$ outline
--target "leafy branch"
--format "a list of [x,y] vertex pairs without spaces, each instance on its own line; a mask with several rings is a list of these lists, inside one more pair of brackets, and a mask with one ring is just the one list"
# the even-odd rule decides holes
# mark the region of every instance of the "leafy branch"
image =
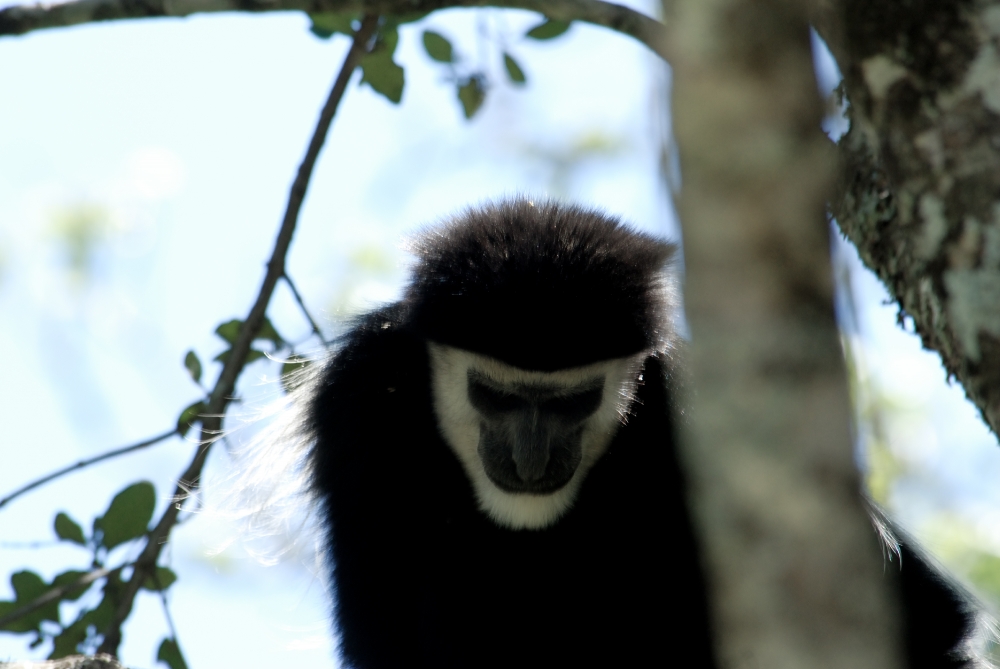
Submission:
[[205,12],[232,11],[303,11],[313,14],[358,14],[365,12],[382,15],[402,15],[427,12],[453,7],[478,7],[487,6],[524,9],[539,12],[558,22],[581,21],[605,27],[631,36],[665,59],[664,26],[657,20],[624,6],[598,0],[380,0],[365,2],[358,0],[196,0],[176,4],[165,0],[72,0],[64,3],[46,3],[12,6],[0,10],[0,36],[23,34],[35,30],[76,25],[100,21],[142,18],[178,17]]
[[[66,474],[107,459],[145,448],[176,435],[185,436],[194,424],[200,424],[200,439],[194,456],[176,482],[171,502],[151,530],[156,494],[149,483],[134,484],[117,495],[107,513],[96,519],[90,537],[63,512],[55,517],[57,537],[93,550],[91,570],[60,573],[49,585],[34,572],[19,572],[10,578],[18,597],[14,601],[0,602],[0,630],[36,634],[34,646],[51,637],[55,643],[52,657],[61,657],[84,647],[116,656],[122,637],[122,625],[129,617],[140,588],[160,592],[171,635],[162,642],[157,658],[175,669],[186,667],[170,617],[164,592],[177,576],[157,563],[187,499],[197,491],[209,451],[223,433],[223,421],[244,367],[266,354],[253,347],[255,340],[271,340],[277,349],[288,346],[267,319],[266,312],[278,282],[284,279],[318,339],[327,342],[286,270],[285,260],[314,167],[338,106],[355,69],[362,69],[362,81],[394,103],[400,102],[404,83],[403,68],[392,59],[398,39],[397,27],[445,5],[390,7],[394,16],[361,15],[356,6],[343,5],[334,12],[322,3],[309,6],[315,34],[324,38],[339,32],[353,37],[352,44],[330,92],[288,196],[287,205],[257,298],[244,321],[236,318],[220,325],[216,332],[230,347],[214,359],[224,366],[211,390],[202,385],[202,364],[193,350],[186,354],[183,365],[206,395],[183,410],[174,429],[142,442],[103,453],[61,469],[28,484],[0,500],[0,508],[25,493]],[[0,10],[0,35],[19,33],[38,28],[120,18],[168,15],[147,0],[72,0],[62,5],[15,7]],[[635,35],[655,49],[661,44],[660,24],[629,9],[594,0],[560,0],[542,5],[510,4],[544,12],[546,19],[525,35],[535,40],[550,39],[566,32],[572,20],[584,20]],[[432,59],[451,66],[467,119],[483,104],[486,76],[476,72],[459,76],[451,44],[440,34],[424,31],[424,47]],[[97,607],[78,611],[74,622],[61,623],[59,602],[77,600],[92,583],[103,580],[103,595]],[[112,548],[133,541],[139,557],[113,569],[103,564]],[[504,47],[504,66],[512,83],[525,83],[524,72]],[[281,381],[292,384],[295,370],[309,362],[295,357],[285,362]],[[472,0],[459,5],[470,6],[497,4]],[[124,1],[130,4],[118,14],[115,5]]]
[[68,584],[53,588],[29,602],[11,611],[0,616],[0,630],[13,622],[20,620],[53,602],[60,601],[70,595],[83,590],[92,583],[113,573],[117,573],[127,565],[123,565],[114,569],[104,568],[97,568],[83,574]]
[[[63,657],[82,650],[92,651],[98,644],[98,633],[112,618],[122,587],[121,572],[133,566],[128,558],[116,567],[105,564],[116,548],[139,541],[145,537],[155,509],[156,495],[152,483],[143,481],[130,485],[115,496],[104,514],[94,519],[89,537],[80,525],[62,511],[55,518],[53,528],[59,541],[77,545],[90,553],[88,570],[69,569],[57,575],[49,582],[30,570],[22,570],[11,575],[10,582],[15,595],[13,600],[0,601],[0,630],[17,634],[33,634],[32,648],[50,639],[53,643],[52,658]],[[176,581],[176,575],[167,567],[157,567],[155,573],[140,584],[143,589],[162,592]],[[101,596],[97,605],[80,607],[64,622],[63,615],[73,609],[63,609],[60,604],[79,600],[97,581],[101,581]]]
[[285,259],[314,167],[337,108],[357,64],[366,52],[378,26],[378,16],[368,15],[363,18],[321,113],[307,151],[292,186],[286,209],[257,299],[241,327],[201,416],[201,441],[194,457],[178,480],[174,493],[174,502],[169,505],[154,528],[148,533],[145,547],[135,561],[132,576],[122,587],[116,608],[108,625],[102,630],[104,638],[98,650],[116,656],[121,639],[121,626],[130,614],[137,594],[144,581],[156,573],[159,556],[176,522],[184,500],[197,488],[211,446],[222,433],[222,419],[234,392],[237,379],[248,361],[252,343],[258,336],[266,322],[265,314],[278,280],[285,274]]
[[[116,655],[122,636],[121,626],[131,613],[139,589],[160,592],[171,635],[162,642],[157,657],[174,669],[186,667],[166,605],[165,590],[177,579],[173,572],[157,563],[186,499],[197,489],[210,448],[222,435],[222,421],[233,396],[238,378],[247,364],[265,355],[251,346],[258,339],[270,340],[277,348],[286,345],[265,315],[278,281],[285,279],[317,336],[324,338],[286,272],[285,260],[313,170],[337,109],[355,69],[375,43],[378,29],[395,30],[393,23],[380,24],[379,16],[369,15],[356,23],[352,45],[337,75],[289,194],[286,208],[258,296],[245,320],[234,319],[220,325],[215,332],[231,346],[216,359],[224,366],[212,390],[181,413],[176,427],[156,437],[83,460],[28,483],[0,500],[0,507],[24,494],[59,477],[104,460],[145,448],[177,435],[183,436],[196,422],[201,424],[200,442],[194,456],[177,481],[171,503],[151,530],[156,494],[149,482],[135,483],[116,495],[106,513],[94,520],[90,536],[64,512],[57,515],[53,526],[58,539],[90,549],[93,558],[89,572],[70,570],[58,575],[49,583],[30,570],[13,574],[10,580],[17,597],[11,601],[0,601],[0,631],[35,634],[34,646],[49,638],[55,642],[51,657],[61,657],[79,650],[81,646],[91,653],[100,639],[99,652]],[[61,622],[60,602],[76,600],[97,581],[102,581],[103,596],[98,606],[78,611],[73,622]],[[144,541],[136,559],[113,568],[104,565],[112,549],[125,543]],[[192,379],[201,386],[202,365],[195,352],[188,352],[183,362]],[[285,365],[302,366],[302,362],[294,361]]]

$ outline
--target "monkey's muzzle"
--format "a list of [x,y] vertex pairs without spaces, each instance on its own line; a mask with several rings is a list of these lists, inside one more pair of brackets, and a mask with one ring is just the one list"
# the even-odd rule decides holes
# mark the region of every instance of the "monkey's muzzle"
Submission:
[[482,421],[478,453],[487,475],[493,483],[506,492],[517,493],[546,494],[554,492],[569,482],[582,459],[582,439],[583,425],[579,423],[568,426],[542,414],[537,408],[508,415],[498,420]]
[[565,486],[572,478],[582,459],[582,441],[587,420],[600,407],[603,397],[604,377],[597,377],[579,385],[569,387],[553,385],[519,384],[502,385],[482,374],[470,372],[468,380],[468,394],[470,402],[480,415],[480,437],[477,450],[487,476],[497,487],[509,493],[549,494]]

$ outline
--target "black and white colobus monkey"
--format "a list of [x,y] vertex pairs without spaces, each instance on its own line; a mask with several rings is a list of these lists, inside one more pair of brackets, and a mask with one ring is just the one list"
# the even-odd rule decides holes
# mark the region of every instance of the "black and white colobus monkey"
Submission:
[[[674,666],[696,669],[714,668],[706,589],[676,454],[670,392],[675,338],[671,326],[671,292],[661,273],[674,248],[591,210],[519,199],[471,210],[421,238],[411,283],[401,300],[360,317],[310,386],[306,420],[312,440],[311,473],[328,529],[340,650],[347,665],[361,669],[455,669]],[[973,666],[962,650],[975,616],[962,597],[904,545],[900,580],[907,607],[907,649],[911,668]]]

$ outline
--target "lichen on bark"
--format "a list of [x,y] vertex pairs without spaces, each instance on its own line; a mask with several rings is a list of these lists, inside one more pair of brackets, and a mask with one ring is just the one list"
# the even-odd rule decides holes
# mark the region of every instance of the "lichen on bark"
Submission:
[[850,106],[851,131],[839,141],[843,168],[831,209],[843,232],[856,245],[863,261],[883,280],[905,316],[911,317],[925,347],[938,351],[948,375],[958,379],[995,433],[1000,429],[1000,113],[1000,4],[973,0],[917,0],[873,3],[862,0],[844,0],[831,9],[846,19],[843,32],[820,27],[840,62]]

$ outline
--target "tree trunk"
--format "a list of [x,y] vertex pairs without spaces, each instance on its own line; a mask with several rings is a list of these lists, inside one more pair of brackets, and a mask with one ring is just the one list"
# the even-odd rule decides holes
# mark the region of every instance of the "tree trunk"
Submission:
[[702,537],[713,595],[720,662],[725,667],[883,669],[900,667],[897,612],[882,576],[882,558],[859,495],[860,484],[853,457],[848,391],[833,309],[829,235],[824,209],[836,164],[834,149],[820,131],[822,110],[814,79],[805,6],[790,1],[686,0],[675,2],[668,17],[670,55],[675,71],[675,130],[682,153],[683,186],[679,205],[685,235],[686,301],[692,334],[691,375],[694,379],[685,455],[692,480],[692,503]]

